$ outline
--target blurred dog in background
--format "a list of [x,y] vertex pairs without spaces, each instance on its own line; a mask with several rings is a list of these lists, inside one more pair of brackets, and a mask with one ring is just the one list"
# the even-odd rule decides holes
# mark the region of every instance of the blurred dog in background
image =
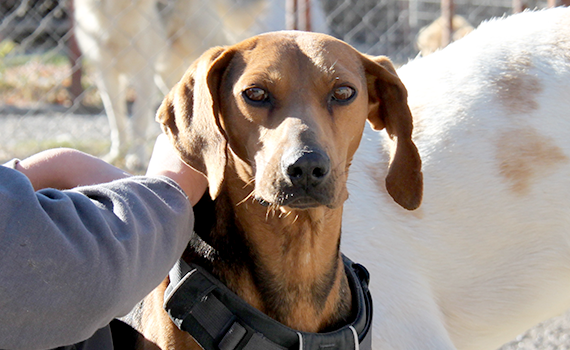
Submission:
[[[160,130],[150,123],[160,99],[157,88],[166,93],[176,83],[190,63],[209,47],[229,44],[251,34],[248,30],[258,14],[263,12],[265,0],[218,0],[212,1],[194,0],[75,0],[75,27],[77,40],[84,55],[92,65],[94,75],[109,122],[111,131],[111,147],[104,160],[114,163],[124,161],[126,168],[132,171],[144,170],[147,161],[146,140],[156,136]],[[127,110],[127,87],[132,88],[136,96],[132,108],[132,115],[129,121]]]
[[[421,51],[422,56],[426,56],[442,48],[447,44],[442,43],[443,32],[444,28],[444,17],[440,17],[429,25],[422,28],[418,34],[416,42],[417,48]],[[452,34],[451,41],[453,42],[462,38],[474,30],[470,23],[463,17],[459,15],[455,15],[452,20]]]

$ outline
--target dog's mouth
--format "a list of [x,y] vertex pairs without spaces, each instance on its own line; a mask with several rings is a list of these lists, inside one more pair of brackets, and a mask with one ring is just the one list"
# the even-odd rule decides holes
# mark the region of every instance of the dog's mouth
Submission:
[[282,193],[277,196],[275,200],[268,200],[258,196],[255,199],[258,203],[266,207],[274,206],[277,207],[286,207],[298,210],[305,210],[325,206],[332,209],[334,206],[329,196],[319,193],[311,194]]
[[295,200],[283,204],[283,206],[287,206],[294,209],[308,209],[317,207],[322,205],[322,204],[312,198],[308,197],[303,197],[305,198],[299,198]]
[[309,209],[318,207],[326,204],[322,203],[316,199],[309,196],[305,196],[297,197],[292,196],[280,202],[280,206],[293,208],[294,209]]

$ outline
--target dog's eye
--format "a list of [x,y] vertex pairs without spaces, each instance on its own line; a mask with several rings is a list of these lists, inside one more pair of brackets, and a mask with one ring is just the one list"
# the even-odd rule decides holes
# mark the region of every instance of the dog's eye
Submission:
[[336,88],[335,88],[332,93],[332,99],[339,102],[347,102],[351,100],[355,95],[357,91],[353,88],[348,86],[341,86]]
[[264,102],[269,100],[269,93],[265,90],[261,88],[255,87],[254,87],[246,89],[243,93],[243,97],[244,95],[245,99],[250,101],[259,103],[260,102]]

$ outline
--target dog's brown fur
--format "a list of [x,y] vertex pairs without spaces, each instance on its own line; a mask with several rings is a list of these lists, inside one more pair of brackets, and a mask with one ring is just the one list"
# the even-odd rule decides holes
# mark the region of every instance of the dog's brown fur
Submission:
[[[326,331],[348,322],[351,317],[351,297],[339,250],[342,205],[348,196],[345,184],[351,159],[359,144],[366,119],[378,130],[386,128],[398,145],[385,184],[396,201],[408,209],[415,209],[421,201],[422,181],[419,156],[411,140],[412,120],[406,101],[406,92],[389,60],[384,57],[373,58],[362,55],[348,45],[326,35],[297,32],[281,32],[258,36],[231,47],[211,49],[193,64],[179,83],[164,100],[157,118],[184,160],[207,176],[215,219],[211,226],[205,223],[203,215],[197,214],[197,233],[202,238],[192,241],[183,258],[205,267],[248,303],[280,322],[295,329],[310,332]],[[139,331],[150,341],[145,349],[199,349],[189,336],[176,328],[162,308],[167,280],[145,299]],[[283,164],[291,154],[320,151],[330,159],[330,174],[315,188],[300,189],[291,183]],[[252,86],[270,92],[271,99],[256,104],[244,98],[243,92]],[[333,99],[339,87],[353,87],[357,96],[344,102]]]

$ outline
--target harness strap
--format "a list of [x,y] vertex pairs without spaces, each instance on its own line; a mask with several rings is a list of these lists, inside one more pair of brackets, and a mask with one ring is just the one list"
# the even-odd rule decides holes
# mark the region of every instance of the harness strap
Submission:
[[331,333],[315,333],[297,332],[272,319],[246,303],[215,278],[199,266],[189,265],[181,259],[169,273],[170,283],[165,292],[165,309],[178,328],[191,334],[198,343],[206,350],[291,350],[295,349],[310,350],[314,349],[341,350],[371,350],[371,336],[369,331],[371,327],[372,311],[371,297],[368,291],[368,273],[364,267],[354,263],[343,256],[349,282],[358,311],[355,322]]

